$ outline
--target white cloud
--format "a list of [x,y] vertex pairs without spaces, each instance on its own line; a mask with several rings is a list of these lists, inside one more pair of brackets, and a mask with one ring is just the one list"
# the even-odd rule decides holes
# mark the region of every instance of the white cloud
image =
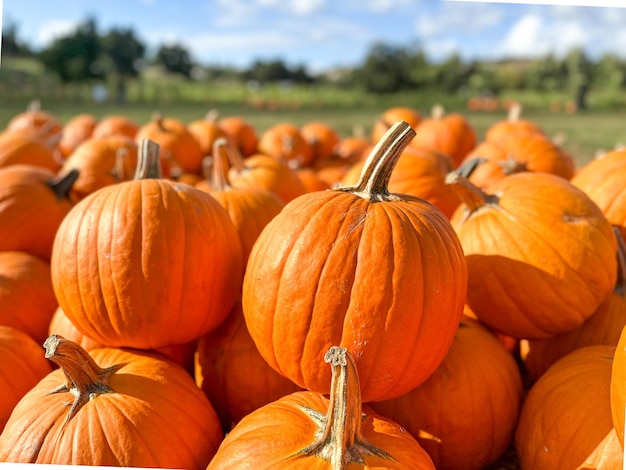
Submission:
[[42,23],[39,27],[36,34],[36,40],[39,46],[44,46],[58,38],[71,33],[76,30],[80,23],[80,20],[62,19],[51,19]]
[[442,38],[440,39],[436,38],[427,40],[424,43],[424,50],[429,58],[435,61],[439,61],[444,60],[452,55],[452,54],[461,52],[461,48],[458,42],[452,38]]
[[298,15],[309,15],[323,10],[326,5],[326,0],[255,0],[260,7],[267,8],[271,8]]
[[361,7],[369,11],[377,13],[388,12],[395,10],[399,10],[406,6],[411,4],[411,0],[365,0],[359,3]]
[[480,32],[497,24],[503,20],[503,11],[501,7],[495,4],[442,2],[437,9],[428,14],[420,13],[418,17],[415,21],[415,31],[420,37],[449,36],[459,32],[466,33],[475,33]]
[[547,53],[550,48],[549,42],[542,35],[542,31],[545,26],[541,17],[531,13],[523,16],[512,26],[499,49],[499,53],[504,56],[526,57],[538,55]]

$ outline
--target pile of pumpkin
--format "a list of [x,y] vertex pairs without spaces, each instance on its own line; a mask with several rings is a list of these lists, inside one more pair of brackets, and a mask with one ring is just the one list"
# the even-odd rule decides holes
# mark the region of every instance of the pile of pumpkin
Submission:
[[622,469],[626,391],[626,248],[626,150],[613,150],[577,169],[571,157],[536,124],[517,116],[494,123],[480,143],[465,117],[436,107],[428,118],[408,107],[388,108],[372,126],[371,135],[343,137],[321,121],[299,126],[283,122],[260,133],[242,117],[210,115],[191,123],[160,116],[141,124],[119,115],[97,119],[85,113],[61,125],[49,112],[36,108],[13,117],[0,138],[0,462],[222,469],[255,468],[533,469]]

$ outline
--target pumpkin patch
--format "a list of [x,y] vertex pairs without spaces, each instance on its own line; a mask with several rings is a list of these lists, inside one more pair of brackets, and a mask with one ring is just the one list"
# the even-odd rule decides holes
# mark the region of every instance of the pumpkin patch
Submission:
[[[221,116],[212,110],[193,122],[160,115],[145,123],[120,115],[97,118],[86,112],[65,123],[35,107],[15,117],[0,139],[0,462],[213,469],[267,468],[496,469],[610,469],[622,467],[626,378],[624,352],[626,244],[624,240],[624,150],[613,150],[582,168],[535,123],[512,112],[507,120],[495,122],[481,141],[465,117],[436,107],[432,116],[398,105],[375,117],[370,131],[344,137],[322,120],[298,126],[284,121],[260,130],[240,115]],[[561,442],[573,443],[577,451],[565,452]]]

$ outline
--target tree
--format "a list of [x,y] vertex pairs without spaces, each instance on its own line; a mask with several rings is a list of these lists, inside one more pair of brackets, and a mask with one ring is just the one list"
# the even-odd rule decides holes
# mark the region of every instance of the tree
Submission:
[[32,55],[32,51],[18,39],[17,28],[16,24],[9,20],[2,30],[2,46],[1,53],[7,57],[16,56],[28,56]]
[[107,33],[102,39],[102,48],[109,61],[116,76],[118,95],[118,101],[124,102],[126,98],[126,83],[128,79],[137,77],[141,69],[141,61],[144,57],[146,48],[144,44],[136,38],[135,34],[132,29],[120,29],[114,28]]
[[60,77],[63,83],[76,82],[82,82],[93,79],[101,79],[104,75],[104,70],[101,61],[102,44],[96,30],[96,25],[94,19],[89,19],[83,23],[72,33],[56,39],[45,49],[40,53],[40,57],[45,67],[54,72]]
[[411,88],[413,84],[411,66],[411,52],[405,48],[379,42],[374,44],[370,49],[363,65],[355,70],[354,80],[361,85],[367,90],[376,93],[389,93]]
[[157,53],[155,62],[161,65],[169,72],[182,75],[187,78],[190,78],[192,69],[194,64],[188,51],[185,47],[179,44],[174,44],[172,45],[162,45],[159,49]]
[[591,85],[593,68],[591,62],[589,61],[581,48],[575,48],[569,52],[564,61],[568,75],[568,87],[575,95],[576,106],[578,110],[583,110],[587,109],[587,95]]

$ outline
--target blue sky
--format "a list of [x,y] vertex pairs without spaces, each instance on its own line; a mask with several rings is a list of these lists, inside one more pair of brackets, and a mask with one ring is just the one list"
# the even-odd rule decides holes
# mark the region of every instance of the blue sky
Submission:
[[[539,56],[551,52],[559,56],[575,46],[582,46],[591,57],[610,52],[626,58],[626,8],[609,8],[573,6],[574,0],[567,6],[432,0],[3,0],[3,6],[3,22],[12,21],[18,26],[18,37],[36,47],[41,47],[56,36],[68,32],[88,16],[95,17],[101,33],[114,26],[132,27],[146,44],[154,50],[159,44],[178,42],[187,47],[195,60],[207,64],[247,66],[255,59],[281,59],[291,65],[304,64],[312,71],[359,64],[375,40],[398,45],[419,43],[432,60],[439,60],[456,51],[465,59]],[[626,7],[626,0],[605,0],[610,3]]]

